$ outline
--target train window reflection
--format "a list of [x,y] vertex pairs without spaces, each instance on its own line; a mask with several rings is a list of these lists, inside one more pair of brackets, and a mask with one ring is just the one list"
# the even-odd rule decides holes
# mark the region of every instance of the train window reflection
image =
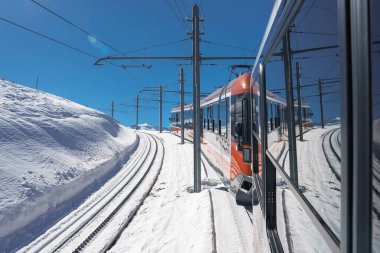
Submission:
[[288,127],[286,117],[286,105],[285,94],[286,88],[285,84],[284,57],[278,56],[282,51],[282,44],[276,49],[276,53],[266,64],[266,77],[267,99],[267,132],[268,150],[273,157],[278,161],[278,165],[285,170],[285,172],[289,174],[289,162],[288,155],[289,151],[288,132]]
[[337,8],[337,1],[318,1],[310,0],[305,2],[293,24],[290,28],[290,42],[292,65],[292,76],[294,92],[294,115],[296,138],[298,187],[335,234],[339,237],[340,231],[341,173],[341,141],[340,137],[341,129],[340,92],[340,67]]
[[380,71],[379,73],[380,65],[380,16],[376,14],[380,12],[380,0],[372,1],[371,12],[371,48],[372,80],[372,116],[373,120],[372,125],[373,125],[372,138],[372,167],[373,171],[372,182],[373,187],[372,196],[372,203],[373,207],[372,218],[372,252],[380,252]]

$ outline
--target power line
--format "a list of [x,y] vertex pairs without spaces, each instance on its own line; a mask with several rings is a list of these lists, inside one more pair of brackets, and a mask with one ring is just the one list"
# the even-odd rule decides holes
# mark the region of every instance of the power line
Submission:
[[[167,42],[153,45],[132,50],[125,53],[129,54],[141,51],[145,51],[145,50],[153,48],[158,47],[164,46],[171,45],[186,41],[191,40],[188,38],[180,40],[179,40]],[[113,55],[116,56],[118,55]]]
[[173,0],[173,2],[174,2],[181,17],[181,20],[184,20],[184,16],[181,11],[178,5],[176,0]]
[[186,16],[190,16],[187,11],[187,9],[185,5],[183,0],[181,0],[182,5],[184,9],[184,11],[186,15]]
[[17,27],[30,32],[34,34],[42,37],[49,40],[66,47],[81,53],[94,58],[98,59],[100,58],[90,53],[84,51],[80,49],[74,47],[70,45],[63,42],[61,42],[55,39],[43,34],[30,29],[24,26],[18,24],[14,22],[4,18],[0,17],[0,20],[2,20]]
[[181,20],[181,19],[176,12],[169,1],[170,0],[166,0],[166,1],[168,4],[170,8],[176,17],[177,19],[180,23],[182,27],[186,30],[186,28],[183,23],[185,21]]
[[112,49],[117,52],[121,54],[125,54],[122,51],[114,47],[108,43],[98,38],[94,35],[82,28],[68,20],[55,12],[51,10],[45,6],[39,3],[34,0],[29,0],[31,1],[42,8],[49,12],[55,16],[59,18],[72,26],[76,28],[87,35],[92,37],[98,41]]
[[241,50],[251,52],[255,52],[255,50],[239,47],[231,45],[230,45],[223,43],[208,41],[202,40],[203,43],[212,44],[216,45],[223,46],[227,47]]
[[202,0],[199,0],[199,4],[201,8],[202,16],[204,17],[205,16],[204,11]]
[[[56,43],[60,45],[68,48],[88,56],[96,59],[100,59],[100,58],[92,54],[82,50],[70,45],[63,42],[57,40],[41,33],[35,31],[31,29],[4,18],[0,17],[0,20],[4,21],[17,27],[27,31],[44,38]],[[143,84],[142,82],[135,77],[126,69],[125,69],[118,65],[113,63],[109,63],[110,65],[123,69],[130,75],[133,79],[141,84]]]
[[[55,12],[51,10],[45,6],[39,3],[34,0],[30,0],[34,3],[52,14],[57,17],[79,30],[87,35],[92,37],[103,44],[117,52],[126,56],[127,55],[120,50],[114,47],[108,43],[98,38],[97,37],[86,30],[73,23]],[[125,71],[136,81],[140,83],[142,83],[126,69],[124,68]],[[110,64],[112,65],[120,67],[120,66],[114,64]],[[138,63],[138,61],[136,60],[132,60],[134,61]]]

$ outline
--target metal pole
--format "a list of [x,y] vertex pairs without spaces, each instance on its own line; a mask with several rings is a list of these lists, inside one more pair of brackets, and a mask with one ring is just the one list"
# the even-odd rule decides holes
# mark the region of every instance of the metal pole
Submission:
[[318,83],[319,91],[320,104],[320,108],[321,122],[322,128],[324,128],[324,119],[323,106],[323,102],[322,87],[322,81],[319,77]]
[[161,134],[162,132],[162,86],[160,86],[159,91],[159,104],[160,102],[159,111],[160,115],[159,116],[159,129]]
[[136,124],[135,129],[138,130],[138,120],[139,106],[139,97],[137,93],[136,98]]
[[192,23],[193,29],[192,33],[193,45],[193,82],[193,133],[194,138],[193,142],[194,148],[194,192],[201,192],[201,176],[200,143],[200,50],[199,45],[200,41],[199,26],[199,7],[195,4],[193,7],[193,18]]
[[184,73],[183,68],[180,68],[180,100],[181,112],[180,116],[181,120],[181,144],[184,144]]
[[111,108],[111,113],[113,119],[114,116],[114,101],[112,101]]
[[293,87],[292,72],[291,54],[290,41],[290,35],[288,30],[285,35],[283,43],[284,43],[285,56],[284,59],[284,66],[286,81],[286,87],[287,113],[289,144],[290,171],[290,176],[294,184],[298,187],[297,157],[296,144],[295,122],[294,107]]
[[37,75],[36,84],[36,88],[34,89],[38,90],[38,84],[39,80]]
[[298,107],[298,113],[299,131],[300,141],[303,141],[303,122],[302,115],[301,98],[301,90],[300,77],[300,73],[299,62],[297,62],[296,65],[296,71],[297,85],[297,89]]

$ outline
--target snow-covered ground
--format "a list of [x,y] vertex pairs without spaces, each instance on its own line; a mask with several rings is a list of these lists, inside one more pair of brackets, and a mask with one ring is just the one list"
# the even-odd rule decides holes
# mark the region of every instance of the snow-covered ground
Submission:
[[135,131],[121,125],[110,117],[102,113],[53,95],[4,81],[0,81],[0,208],[0,246],[1,252],[7,252],[17,248],[33,239],[65,214],[75,208],[91,192],[98,187],[108,178],[116,173],[137,147],[138,141]]
[[202,174],[202,191],[198,193],[192,193],[193,185],[193,165],[191,157],[193,145],[191,143],[179,144],[180,139],[168,133],[160,134],[165,142],[165,158],[163,168],[159,178],[150,195],[145,201],[137,216],[125,230],[110,252],[216,252],[253,252],[253,230],[250,212],[243,207],[237,206],[233,198],[219,176],[203,157]]
[[[203,158],[202,169],[202,192],[193,194],[193,172],[192,159],[188,159],[192,152],[192,143],[179,144],[180,139],[169,133],[155,134],[162,140],[164,149],[157,157],[164,157],[160,171],[156,169],[148,173],[152,179],[158,173],[157,181],[149,179],[143,181],[134,194],[121,208],[120,214],[116,214],[95,238],[90,240],[87,245],[83,248],[83,252],[103,252],[115,229],[127,225],[108,252],[229,252],[253,252],[253,229],[250,211],[237,205],[228,191],[228,186],[224,185],[221,178]],[[91,196],[76,210],[68,215],[34,242],[24,248],[19,252],[33,252],[48,251],[54,248],[55,241],[61,242],[65,235],[65,226],[72,230],[77,226],[71,220],[83,220],[89,215],[88,207],[101,200],[123,177],[133,177],[129,173],[137,168],[148,168],[144,165],[130,167],[138,161],[147,160],[144,153],[147,148],[146,134],[141,132],[142,137],[138,148],[129,161],[120,172],[98,191]],[[91,231],[97,226],[91,224],[92,229],[84,229],[74,237],[63,247],[70,252],[79,246],[80,242],[85,241],[89,234],[86,230]],[[103,213],[111,212],[111,210],[100,211],[98,217],[90,222],[97,225],[102,219]],[[117,200],[111,202],[110,206],[116,206]],[[111,199],[124,198],[120,197],[105,197]],[[149,193],[145,199],[143,192]],[[136,215],[130,210],[137,210]],[[131,183],[126,183],[126,188]],[[153,164],[159,164],[156,160]],[[148,189],[153,186],[152,191]],[[143,201],[140,206],[139,201]],[[62,248],[61,252],[66,252]]]

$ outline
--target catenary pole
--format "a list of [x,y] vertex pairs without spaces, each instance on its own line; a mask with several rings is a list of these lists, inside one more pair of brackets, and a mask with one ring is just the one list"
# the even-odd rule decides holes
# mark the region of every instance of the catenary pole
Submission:
[[111,115],[113,119],[114,116],[114,102],[112,99],[111,110]]
[[318,81],[319,92],[320,108],[321,124],[322,128],[324,128],[324,117],[323,106],[323,102],[322,85],[322,81],[320,77]]
[[180,115],[181,125],[181,144],[184,144],[184,72],[183,68],[180,68],[180,103],[181,111]]
[[296,65],[296,71],[297,85],[297,89],[298,107],[298,115],[299,131],[300,141],[303,141],[303,122],[302,115],[301,98],[301,92],[300,75],[300,71],[299,62],[297,62]]
[[138,130],[138,121],[139,107],[139,96],[137,93],[136,98],[136,122],[135,129]]
[[160,86],[159,89],[159,104],[160,102],[159,109],[159,114],[160,112],[159,119],[159,129],[161,134],[162,132],[162,86]]
[[193,142],[194,148],[194,192],[200,192],[201,188],[201,176],[200,143],[200,50],[199,45],[200,41],[199,36],[200,36],[199,29],[199,7],[195,4],[193,7],[192,28],[193,48],[193,57],[192,61],[193,65],[193,134],[194,138]]

